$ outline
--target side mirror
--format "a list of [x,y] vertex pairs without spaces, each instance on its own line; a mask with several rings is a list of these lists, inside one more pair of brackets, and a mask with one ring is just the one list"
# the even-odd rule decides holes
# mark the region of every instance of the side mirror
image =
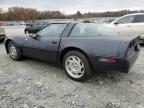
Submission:
[[39,39],[37,38],[41,36],[38,34],[32,34],[28,36],[34,39]]
[[118,25],[118,22],[114,22],[115,25]]

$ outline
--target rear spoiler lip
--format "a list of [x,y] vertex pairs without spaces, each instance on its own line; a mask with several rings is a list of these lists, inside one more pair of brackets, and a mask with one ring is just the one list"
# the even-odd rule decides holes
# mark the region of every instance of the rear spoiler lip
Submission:
[[127,54],[130,43],[131,45],[133,41],[135,43],[132,45],[133,47],[137,46],[140,42],[140,37],[142,36],[138,36],[132,39],[130,40],[132,41],[129,41],[128,47],[125,54],[125,57],[127,57]]
[[140,35],[138,36],[137,37],[137,38],[141,38],[141,35]]
[[135,37],[135,38],[130,41],[132,41],[136,40],[138,42],[134,43],[137,44],[140,40],[141,36],[139,36]]
[[138,37],[134,38],[140,40],[141,38],[141,36],[136,36]]

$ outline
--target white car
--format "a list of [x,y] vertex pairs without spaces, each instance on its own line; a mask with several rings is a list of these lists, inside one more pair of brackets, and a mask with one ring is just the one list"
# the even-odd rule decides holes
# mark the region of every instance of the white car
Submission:
[[4,28],[0,23],[0,42],[4,41],[5,37],[5,33]]
[[121,34],[125,34],[133,36],[141,36],[141,40],[140,43],[144,43],[144,13],[136,13],[134,14],[129,14],[121,17],[115,20],[108,24],[106,24],[106,26],[113,29],[117,31]]

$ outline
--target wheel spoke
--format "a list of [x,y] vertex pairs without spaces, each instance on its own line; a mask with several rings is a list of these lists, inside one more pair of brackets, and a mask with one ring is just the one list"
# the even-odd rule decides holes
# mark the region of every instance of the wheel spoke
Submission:
[[75,62],[76,64],[77,60],[76,57],[72,57],[74,63]]

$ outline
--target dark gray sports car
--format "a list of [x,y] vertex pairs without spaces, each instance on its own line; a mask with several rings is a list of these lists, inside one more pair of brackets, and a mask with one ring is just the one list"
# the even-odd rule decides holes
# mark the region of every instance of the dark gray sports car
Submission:
[[128,72],[135,62],[138,56],[140,51],[139,42],[140,37],[118,36],[120,35],[116,32],[112,30],[102,26],[94,24],[95,23],[77,23],[71,22],[73,23],[52,23],[48,26],[39,32],[35,35],[30,35],[29,37],[25,36],[16,36],[13,38],[7,38],[5,42],[5,45],[7,53],[9,54],[12,59],[17,60],[21,60],[23,56],[31,57],[57,64],[62,65],[66,72],[68,76],[74,80],[79,81],[85,81],[89,79],[95,71],[115,71]]

